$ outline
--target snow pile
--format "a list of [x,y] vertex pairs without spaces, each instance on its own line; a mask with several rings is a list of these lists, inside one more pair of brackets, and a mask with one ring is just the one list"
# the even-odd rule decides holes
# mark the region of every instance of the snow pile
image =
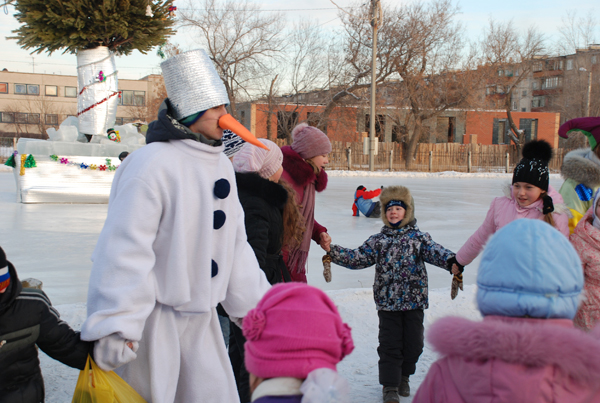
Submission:
[[[347,289],[327,291],[328,295],[334,300],[343,318],[351,327],[355,346],[355,350],[338,365],[338,370],[351,386],[352,402],[360,403],[370,401],[375,402],[381,400],[381,387],[378,382],[377,352],[378,320],[371,289]],[[430,291],[430,308],[425,311],[425,326],[426,332],[430,324],[441,317],[450,315],[461,316],[476,320],[481,317],[474,304],[476,286],[466,284],[464,292],[460,292],[455,300],[450,300],[450,287]],[[46,403],[63,403],[71,400],[79,372],[53,360],[40,351],[40,359],[46,387]],[[86,305],[82,303],[57,306],[62,318],[75,329],[79,329],[86,318]],[[412,376],[410,384],[413,396],[424,378],[430,365],[438,358],[426,342],[424,352],[419,361],[416,374]],[[412,401],[412,397],[402,399],[403,403]]]
[[[336,170],[327,170],[328,177],[378,177],[401,178],[445,178],[462,179],[485,178],[502,178],[511,179],[513,175],[512,173],[493,172],[481,172],[469,173],[452,171],[436,172],[391,171],[358,171]],[[561,179],[560,174],[550,174],[550,179]]]

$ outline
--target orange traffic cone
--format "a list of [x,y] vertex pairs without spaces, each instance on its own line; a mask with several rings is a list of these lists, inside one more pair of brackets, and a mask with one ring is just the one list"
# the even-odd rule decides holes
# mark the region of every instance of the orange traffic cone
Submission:
[[262,143],[248,130],[241,124],[237,121],[229,114],[225,114],[220,118],[218,123],[220,128],[224,129],[228,129],[239,136],[244,140],[254,145],[268,150],[268,148]]

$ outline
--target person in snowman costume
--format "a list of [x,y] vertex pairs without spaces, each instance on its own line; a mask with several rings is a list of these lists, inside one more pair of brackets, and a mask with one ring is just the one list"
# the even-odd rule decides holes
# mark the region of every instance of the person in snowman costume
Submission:
[[[221,332],[216,307],[220,303],[232,318],[243,318],[258,302],[270,287],[246,238],[243,210],[238,197],[233,167],[223,151],[222,138],[225,116],[231,120],[225,108],[229,102],[225,88],[207,54],[202,50],[193,50],[174,56],[161,64],[168,96],[159,108],[158,119],[150,123],[146,138],[147,145],[126,158],[115,175],[110,196],[107,218],[92,257],[93,262],[88,293],[88,317],[82,327],[82,340],[95,341],[94,358],[102,370],[114,370],[146,400],[155,403],[186,402],[239,402],[235,381]],[[250,133],[235,132],[248,142],[259,143]]]

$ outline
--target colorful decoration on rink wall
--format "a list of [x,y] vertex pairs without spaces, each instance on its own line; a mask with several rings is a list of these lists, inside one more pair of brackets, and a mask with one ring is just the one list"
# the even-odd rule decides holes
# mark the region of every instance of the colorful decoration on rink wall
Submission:
[[[120,165],[114,166],[110,158],[105,158],[106,165],[87,164],[84,162],[75,162],[69,161],[67,157],[60,157],[56,155],[50,155],[50,159],[64,165],[75,166],[81,169],[85,169],[111,172],[116,170]],[[26,168],[33,168],[38,166],[32,154],[21,154],[20,175],[23,176]],[[16,169],[16,163],[15,159],[18,154],[16,150],[7,160],[4,164],[5,165]]]
[[65,165],[76,166],[81,169],[85,169],[111,172],[116,170],[119,166],[113,165],[110,158],[105,158],[106,165],[87,164],[84,162],[74,162],[70,161],[65,157],[59,157],[56,155],[50,155],[50,158],[55,161]]

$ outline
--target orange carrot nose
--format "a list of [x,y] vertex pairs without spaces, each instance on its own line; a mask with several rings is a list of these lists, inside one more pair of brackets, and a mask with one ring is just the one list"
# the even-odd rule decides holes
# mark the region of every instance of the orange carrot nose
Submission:
[[244,140],[258,147],[268,150],[268,148],[262,143],[249,131],[241,124],[237,121],[229,114],[225,114],[219,119],[218,123],[220,128],[224,129],[228,129],[239,136]]

